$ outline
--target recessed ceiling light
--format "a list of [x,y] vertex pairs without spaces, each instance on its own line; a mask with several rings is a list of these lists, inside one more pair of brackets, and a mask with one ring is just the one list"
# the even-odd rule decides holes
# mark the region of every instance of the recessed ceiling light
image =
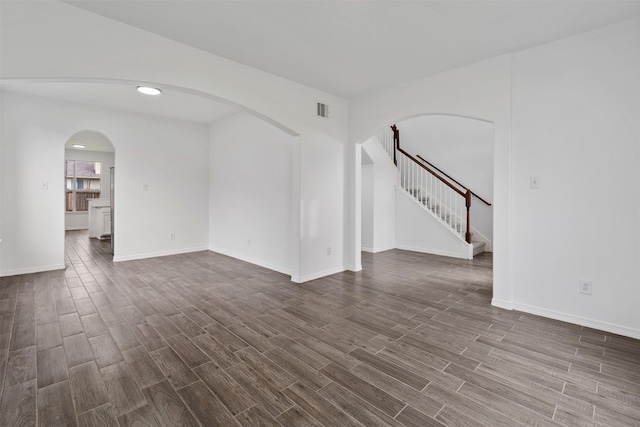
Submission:
[[138,86],[137,89],[139,92],[148,95],[158,95],[161,93],[160,89],[144,86]]
[[86,148],[86,146],[81,144],[73,144],[73,146],[72,144],[73,148]]

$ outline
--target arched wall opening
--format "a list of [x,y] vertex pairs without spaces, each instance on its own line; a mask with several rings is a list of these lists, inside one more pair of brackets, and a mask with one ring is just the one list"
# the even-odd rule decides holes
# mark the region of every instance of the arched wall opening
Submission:
[[[371,137],[362,139],[355,144],[354,164],[356,179],[355,209],[357,225],[355,234],[356,246],[359,242],[361,251],[375,252],[403,246],[401,237],[396,235],[398,216],[397,210],[388,209],[393,201],[397,172],[392,159],[381,146],[376,136],[393,124],[398,124],[402,148],[415,157],[419,154],[437,164],[451,175],[464,175],[458,179],[480,195],[493,205],[488,207],[474,197],[471,211],[473,216],[471,222],[475,239],[486,243],[487,250],[493,251],[493,207],[494,175],[496,167],[494,160],[494,125],[491,121],[471,116],[443,113],[426,113],[410,115],[387,124],[374,132]],[[471,182],[477,183],[476,190]],[[355,264],[361,265],[359,258]]]
[[[3,191],[3,245],[12,255],[3,257],[0,272],[3,276],[64,268],[64,230],[87,228],[87,213],[65,213],[63,166],[65,160],[92,160],[79,155],[80,150],[67,150],[64,144],[74,145],[82,137],[106,138],[118,145],[110,164],[118,163],[115,197],[115,215],[116,233],[114,262],[209,249],[214,249],[298,277],[299,255],[295,250],[299,245],[299,195],[298,135],[293,130],[260,114],[237,106],[230,116],[219,119],[229,129],[241,122],[231,138],[216,138],[215,126],[208,123],[193,123],[98,106],[36,96],[8,89],[3,85],[4,116],[3,125],[3,177],[11,175],[11,166],[20,164],[13,177],[21,182],[26,174],[36,177],[36,183],[18,191]],[[214,228],[218,231],[230,224],[219,221],[221,210],[210,213],[211,178],[218,184],[225,182],[232,191],[239,180],[229,174],[223,181],[210,172],[211,163],[220,161],[222,165],[230,166],[245,179],[248,188],[256,191],[251,198],[246,191],[227,192],[233,205],[242,194],[256,202],[244,211],[262,213],[260,228],[245,227],[241,251],[220,239],[220,233],[209,233]],[[241,174],[241,166],[250,164],[246,159],[255,159],[254,166],[274,167],[264,158],[271,154],[279,165],[276,172],[263,179],[253,176],[250,169]],[[237,151],[244,144],[255,144],[249,153],[226,153],[214,150],[225,146]],[[20,216],[13,208],[19,205],[28,214]],[[265,247],[276,244],[278,250],[269,252]],[[110,85],[131,83],[108,80]],[[39,189],[43,182],[47,182],[48,190]],[[215,99],[212,95],[202,94],[202,98]],[[21,80],[19,84],[29,85],[30,81]],[[14,234],[10,229],[27,231]],[[185,90],[191,96],[197,96],[193,91]],[[36,234],[47,237],[39,240]],[[256,198],[267,198],[258,203]],[[276,192],[273,185],[280,185]],[[101,187],[108,188],[108,182]]]
[[[350,102],[350,164],[357,164],[356,158],[359,145],[383,126],[389,126],[403,119],[430,113],[448,114],[493,122],[494,140],[493,214],[494,218],[493,243],[493,304],[508,308],[513,298],[513,256],[511,252],[514,236],[512,229],[512,172],[511,168],[512,144],[512,100],[511,95],[512,55],[504,55],[496,58],[399,86],[355,99]],[[355,236],[359,233],[354,224],[359,215],[355,203],[350,206],[350,236]],[[357,174],[355,170],[349,177],[350,190],[355,198]],[[360,253],[352,244],[349,254],[354,260]],[[349,241],[359,242],[359,236]],[[352,265],[361,265],[358,259]]]
[[493,239],[493,186],[494,164],[493,158],[494,134],[493,123],[475,118],[446,114],[426,114],[401,120],[397,124],[400,134],[402,148],[418,159],[424,159],[439,171],[449,176],[448,181],[455,180],[454,185],[459,189],[469,188],[473,195],[470,212],[471,216],[472,240],[485,243],[486,250],[491,251]]
[[74,133],[65,144],[65,231],[80,230],[87,230],[90,238],[110,238],[111,232],[111,176],[115,171],[115,149],[113,145],[105,135],[95,130],[85,130]]
[[[36,5],[20,3],[6,10],[3,31],[3,79],[43,78],[92,81],[100,81],[105,76],[114,81],[156,86],[183,88],[227,100],[281,125],[297,137],[299,152],[296,156],[300,177],[297,192],[300,201],[296,207],[299,216],[298,237],[298,279],[304,281],[345,270],[345,247],[347,236],[344,225],[347,200],[347,144],[349,128],[349,104],[346,99],[209,53],[59,2],[49,2]],[[185,223],[185,212],[180,210],[180,204],[166,201],[175,196],[183,200],[189,193],[178,193],[176,182],[186,182],[180,178],[168,183],[172,191],[154,198],[150,196],[157,188],[151,181],[157,177],[145,178],[146,162],[175,172],[169,161],[145,158],[134,166],[123,163],[123,157],[129,153],[137,156],[137,142],[131,147],[129,139],[122,140],[109,130],[110,137],[118,141],[117,160],[120,180],[126,168],[139,168],[131,174],[131,182],[126,192],[131,193],[131,204],[139,209],[150,209],[152,204],[169,212],[163,221],[150,220],[138,222],[127,231],[131,233],[151,233],[150,228],[158,229],[145,245],[131,242],[128,251],[119,246],[124,240],[116,239],[117,252],[126,259],[136,253],[152,254],[153,250],[147,246],[156,246],[156,253],[167,253],[178,249],[201,248],[203,243]],[[209,178],[196,176],[199,166],[184,171],[199,193],[204,190],[199,182],[207,183]],[[330,106],[330,116],[322,119],[316,116],[318,102]],[[188,201],[199,211],[206,196]],[[145,180],[149,181],[149,193],[140,194],[138,188]],[[176,233],[176,239],[172,244],[165,233],[172,228]],[[201,216],[191,213],[189,221],[200,224]],[[161,143],[162,156],[169,153],[169,149]],[[119,217],[125,213],[118,211],[116,223],[123,224]],[[87,43],[86,32],[91,31],[91,43]],[[159,133],[151,128],[148,133],[155,136]],[[126,196],[121,189],[117,198]],[[199,165],[199,159],[193,159],[193,165]]]

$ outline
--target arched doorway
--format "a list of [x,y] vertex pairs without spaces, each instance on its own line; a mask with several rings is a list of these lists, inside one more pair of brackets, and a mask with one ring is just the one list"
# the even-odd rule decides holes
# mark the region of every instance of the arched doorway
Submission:
[[77,240],[96,239],[105,243],[94,246],[105,256],[113,255],[114,188],[115,158],[115,148],[108,138],[101,133],[93,130],[84,130],[73,134],[65,144],[65,239],[72,237]]
[[[446,114],[425,114],[396,121],[402,148],[415,162],[394,165],[394,149],[393,134],[387,125],[380,132],[360,144],[361,188],[361,246],[363,251],[378,252],[394,247],[422,252],[470,259],[471,255],[493,251],[493,178],[494,172],[493,155],[493,123],[479,119]],[[444,191],[440,187],[463,194],[470,190],[472,195],[469,221],[472,244],[469,248],[454,241],[437,225],[450,226],[464,239],[464,229],[468,221],[464,218],[464,196],[461,201]],[[398,174],[414,184],[411,188],[398,187]],[[416,225],[416,220],[434,217],[434,224],[428,226],[422,222]],[[401,201],[403,195],[408,196],[414,203]]]
[[[7,144],[6,157],[33,155],[30,162],[21,162],[14,172],[4,165],[19,163],[4,161],[3,173],[16,176],[21,189],[7,199],[29,215],[20,215],[17,208],[6,217],[15,225],[14,229],[3,233],[2,242],[10,256],[2,258],[2,273],[15,274],[65,268],[65,228],[87,229],[88,213],[81,225],[82,214],[67,215],[63,196],[66,184],[62,172],[65,155],[65,144],[71,136],[87,136],[87,129],[112,141],[118,152],[118,178],[117,211],[114,219],[117,233],[114,262],[199,250],[209,249],[209,213],[208,171],[212,164],[208,154],[212,143],[210,134],[205,127],[222,119],[230,119],[241,112],[274,125],[294,148],[298,146],[297,133],[263,115],[237,105],[226,108],[214,96],[190,90],[162,85],[162,96],[150,101],[136,91],[134,82],[107,80],[101,81],[26,80],[13,82],[1,88],[9,93],[13,113],[10,127],[3,127],[22,136],[14,145]],[[292,218],[300,215],[299,195],[292,184],[291,196],[296,198],[287,212]],[[298,155],[291,154],[291,180],[299,181]],[[291,225],[292,253],[297,247],[299,228]],[[27,243],[44,235],[46,239],[38,241],[37,251],[29,250]],[[290,262],[292,274],[299,269],[300,262],[296,259]],[[39,230],[32,226],[34,216],[38,218]],[[254,236],[250,247],[255,248],[258,242]],[[71,218],[66,225],[65,217]]]

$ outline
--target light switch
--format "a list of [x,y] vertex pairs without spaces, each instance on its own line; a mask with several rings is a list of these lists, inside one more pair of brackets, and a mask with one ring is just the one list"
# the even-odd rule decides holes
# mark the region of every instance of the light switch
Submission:
[[142,191],[148,191],[148,184],[144,183],[143,185],[142,183]]
[[539,189],[540,187],[539,177],[537,176],[530,176],[530,189]]

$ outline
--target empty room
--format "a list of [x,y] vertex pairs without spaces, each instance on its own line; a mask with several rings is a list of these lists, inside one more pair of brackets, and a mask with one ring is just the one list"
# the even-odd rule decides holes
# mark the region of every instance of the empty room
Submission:
[[0,426],[519,426],[640,426],[640,13],[640,1],[78,1],[0,1]]

